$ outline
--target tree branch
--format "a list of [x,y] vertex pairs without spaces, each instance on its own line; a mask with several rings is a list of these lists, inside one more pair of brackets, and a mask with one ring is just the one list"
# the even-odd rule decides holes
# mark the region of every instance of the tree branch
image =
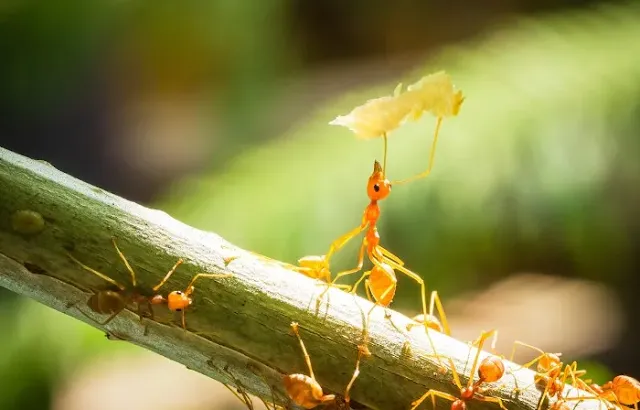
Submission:
[[[271,391],[265,380],[282,394],[282,374],[307,372],[297,341],[290,331],[290,322],[298,321],[318,380],[327,391],[342,393],[353,372],[364,319],[372,304],[364,299],[333,289],[328,293],[330,305],[323,303],[316,313],[315,298],[323,289],[316,281],[260,259],[217,236],[182,224],[160,211],[145,208],[66,175],[48,164],[29,159],[0,148],[0,285],[185,365],[189,368],[226,383],[234,383],[222,369],[226,366],[251,394],[270,399]],[[371,357],[364,359],[359,376],[352,391],[352,406],[376,409],[406,409],[429,388],[457,394],[451,375],[439,373],[423,330],[412,330],[410,337],[398,329],[405,329],[410,319],[392,310],[390,319],[384,317],[383,309],[376,309],[371,317],[370,336]],[[142,324],[134,312],[125,310],[105,327],[79,313],[81,309],[101,322],[108,316],[91,313],[86,302],[92,291],[106,288],[107,282],[80,268],[65,254],[67,250],[84,263],[124,284],[130,284],[130,277],[109,241],[113,237],[118,237],[118,244],[136,272],[140,283],[150,285],[157,283],[180,257],[185,260],[165,286],[162,293],[185,288],[192,276],[198,272],[233,273],[231,278],[203,280],[197,283],[193,306],[187,310],[188,333],[178,326],[166,324],[174,319],[165,308],[156,309],[156,323],[145,319]],[[503,398],[510,410],[535,410],[540,396],[533,388],[516,395],[512,392],[516,381],[520,388],[533,384],[533,371],[519,370],[503,377],[504,385],[489,394]],[[433,339],[439,354],[450,356],[462,375],[469,353],[468,345],[433,331]],[[579,403],[578,409],[597,405],[596,400]],[[474,407],[498,408],[495,404],[478,402]],[[450,405],[443,400],[439,400],[441,408]],[[277,241],[277,232],[269,233]],[[404,348],[409,339],[411,348]],[[77,307],[67,307],[78,301]],[[143,333],[148,323],[148,335]]]

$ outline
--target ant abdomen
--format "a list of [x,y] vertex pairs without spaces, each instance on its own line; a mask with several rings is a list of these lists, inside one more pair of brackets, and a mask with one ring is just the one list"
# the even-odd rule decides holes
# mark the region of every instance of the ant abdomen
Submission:
[[504,375],[505,369],[503,361],[499,358],[495,356],[490,356],[484,359],[483,359],[478,369],[478,375],[480,380],[484,383],[489,383],[497,381]]
[[108,290],[104,290],[95,293],[88,299],[87,306],[93,311],[100,314],[113,314],[121,311],[126,307],[125,302],[119,292]]
[[381,265],[376,265],[372,268],[368,282],[368,285],[372,295],[378,303],[383,306],[388,306],[392,301],[395,295],[397,278],[394,271],[388,264],[379,264]]
[[324,396],[321,386],[312,378],[303,374],[292,374],[283,376],[283,382],[287,393],[291,399],[293,401],[298,405],[308,409],[314,408],[326,401],[333,399],[333,395]]
[[636,405],[640,400],[640,382],[634,378],[624,375],[620,375],[615,377],[612,381],[604,385],[603,388],[606,389],[610,388],[615,394],[621,404],[628,406]]

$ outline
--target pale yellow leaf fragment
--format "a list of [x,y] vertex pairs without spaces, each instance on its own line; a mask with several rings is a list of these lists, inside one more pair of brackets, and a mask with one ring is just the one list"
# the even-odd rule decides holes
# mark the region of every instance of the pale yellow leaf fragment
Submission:
[[400,99],[396,96],[386,96],[370,100],[364,104],[355,108],[348,114],[343,116],[339,116],[328,124],[334,125],[340,125],[348,128],[360,138],[377,138],[399,127],[411,111],[413,106],[413,101],[405,99]]
[[456,91],[450,76],[443,71],[441,71],[426,76],[408,87],[406,92],[397,97],[410,100],[403,105],[409,104],[413,101],[413,108],[411,111],[411,116],[414,120],[420,118],[424,112],[429,112],[438,118],[448,117],[457,115],[464,98],[461,90]]
[[462,91],[456,91],[449,75],[442,71],[425,76],[417,82],[411,85],[403,93],[402,84],[398,84],[392,95],[369,100],[365,103],[355,108],[347,115],[339,116],[328,124],[346,126],[359,137],[367,139],[380,137],[399,127],[408,119],[416,120],[420,118],[424,112],[429,112],[440,119],[457,115],[464,98]]

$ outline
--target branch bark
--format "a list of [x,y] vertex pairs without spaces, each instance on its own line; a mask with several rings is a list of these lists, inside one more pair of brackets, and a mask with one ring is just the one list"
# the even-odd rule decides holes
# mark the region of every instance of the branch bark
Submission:
[[[314,299],[323,289],[316,281],[260,259],[217,236],[182,224],[161,211],[145,208],[64,174],[49,164],[29,159],[0,148],[0,285],[88,323],[96,327],[183,364],[189,368],[223,382],[233,383],[228,374],[220,370],[226,367],[239,379],[249,393],[270,399],[272,385],[282,394],[282,374],[307,372],[297,341],[290,331],[290,322],[298,322],[318,380],[327,391],[342,393],[353,371],[365,316],[373,304],[333,288],[329,293],[329,304],[323,303],[317,313]],[[372,356],[362,362],[361,373],[352,390],[352,406],[394,410],[406,409],[429,388],[458,395],[450,373],[441,375],[423,330],[402,333],[410,319],[392,310],[390,319],[384,317],[383,309],[376,309],[371,317],[370,344]],[[164,308],[155,308],[157,321],[146,320],[141,324],[135,312],[125,310],[106,326],[90,320],[69,304],[74,303],[101,322],[107,316],[92,314],[85,303],[92,291],[105,288],[106,282],[79,267],[64,254],[67,249],[79,260],[127,285],[131,280],[110,242],[111,237],[117,237],[119,247],[127,257],[142,284],[156,284],[179,257],[185,260],[163,289],[164,293],[183,288],[197,272],[232,273],[230,278],[203,280],[197,284],[193,305],[187,312],[188,332],[169,322],[173,319]],[[535,410],[541,394],[532,388],[514,395],[515,383],[521,388],[533,384],[533,372],[525,369],[505,374],[502,384],[489,393],[503,399],[511,410]],[[464,384],[468,376],[463,373],[469,354],[468,345],[433,331],[433,339],[439,354],[452,357]],[[579,403],[578,409],[597,406],[596,400]],[[472,407],[497,408],[496,404],[473,402]],[[439,407],[447,408],[450,404],[439,399]],[[507,369],[516,369],[515,364],[507,363]],[[148,334],[144,334],[144,324],[148,324]]]

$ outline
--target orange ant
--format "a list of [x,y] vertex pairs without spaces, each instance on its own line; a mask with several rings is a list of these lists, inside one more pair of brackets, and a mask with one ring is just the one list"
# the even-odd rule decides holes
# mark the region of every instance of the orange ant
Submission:
[[[382,166],[378,161],[374,161],[373,173],[369,178],[367,186],[367,192],[370,202],[365,209],[360,226],[340,237],[331,244],[329,251],[323,259],[324,265],[328,268],[332,255],[342,247],[350,240],[362,232],[366,230],[359,253],[357,267],[337,274],[335,278],[331,281],[330,286],[334,286],[335,282],[341,277],[355,273],[361,270],[364,263],[365,251],[370,260],[378,268],[374,271],[369,279],[369,288],[379,290],[377,299],[383,301],[393,297],[396,287],[395,273],[391,274],[390,270],[399,270],[420,284],[422,292],[423,315],[427,315],[424,281],[419,275],[404,267],[404,262],[398,257],[380,245],[380,236],[377,228],[377,224],[380,214],[380,209],[378,201],[385,199],[391,192],[391,183],[385,178]],[[380,285],[373,279],[378,279],[385,282],[386,287]]]
[[593,383],[589,384],[587,389],[584,382],[580,388],[593,393],[598,397],[573,397],[565,399],[567,400],[583,400],[594,399],[605,400],[609,402],[616,403],[618,406],[627,408],[632,407],[636,410],[638,410],[638,404],[640,401],[640,382],[634,378],[624,375],[618,375],[608,382],[601,386]]
[[627,406],[633,406],[634,410],[638,410],[638,402],[640,402],[640,382],[634,378],[624,375],[615,376],[612,381],[605,383],[601,388],[603,392],[603,396],[609,395],[612,393],[620,404]]
[[[309,376],[302,374],[291,374],[283,376],[283,382],[286,391],[290,399],[297,405],[307,409],[311,409],[321,405],[334,404],[338,405],[339,399],[333,394],[325,395],[322,388],[315,378],[312,367],[310,357],[300,336],[298,323],[292,322],[291,327],[299,341],[303,355],[309,371]],[[359,365],[362,356],[368,353],[359,346],[355,369],[352,377],[345,390],[344,399],[346,408],[349,408],[350,396],[350,391],[355,381],[359,374]]]
[[566,400],[562,396],[567,379],[571,378],[573,387],[577,386],[595,395],[599,394],[580,378],[586,374],[586,370],[577,370],[577,362],[573,362],[569,365],[564,365],[560,358],[561,353],[548,353],[534,346],[515,340],[511,355],[511,361],[513,361],[517,345],[527,347],[540,353],[539,356],[521,366],[521,368],[528,368],[537,362],[536,372],[534,379],[534,383],[538,388],[542,390],[542,396],[537,410],[541,410],[544,399],[556,397],[560,400]]
[[194,284],[198,278],[221,278],[233,276],[232,274],[217,274],[197,273],[192,279],[184,291],[173,291],[168,294],[167,298],[160,296],[156,296],[156,303],[166,303],[170,311],[181,312],[181,320],[182,326],[186,331],[186,309],[192,305],[193,301],[191,296],[195,290]]
[[[426,297],[426,290],[424,281],[419,275],[405,267],[401,259],[380,245],[380,237],[377,227],[377,223],[381,212],[378,202],[385,199],[390,194],[392,185],[384,174],[384,170],[378,161],[374,161],[373,172],[368,180],[367,192],[370,202],[364,210],[361,224],[356,228],[340,237],[331,244],[328,253],[320,259],[323,267],[329,270],[329,265],[332,255],[342,247],[350,240],[362,232],[366,231],[359,253],[357,267],[338,273],[326,289],[318,298],[323,297],[331,286],[336,286],[335,282],[342,277],[359,271],[363,268],[365,252],[374,266],[371,271],[365,273],[358,283],[368,276],[367,285],[367,291],[371,292],[378,303],[386,307],[390,304],[395,292],[397,284],[395,270],[402,272],[418,283],[421,287],[422,307],[422,314],[427,318]],[[435,354],[435,348],[427,330],[427,334]],[[355,293],[357,285],[350,291]]]
[[[417,315],[412,318],[415,323],[411,323],[407,324],[407,330],[411,330],[413,327],[420,326],[425,326],[436,331],[450,336],[451,334],[450,329],[444,310],[443,306],[439,297],[437,291],[432,291],[431,294],[429,306],[429,310],[426,316],[422,314]],[[440,319],[434,315],[434,306],[437,311]]]
[[[87,302],[88,307],[93,311],[100,314],[109,314],[110,316],[103,322],[96,322],[103,326],[107,324],[126,308],[127,305],[132,302],[137,306],[137,311],[141,322],[143,318],[142,305],[146,304],[151,320],[155,320],[152,305],[165,303],[164,298],[156,293],[166,282],[171,276],[179,265],[183,263],[183,259],[179,259],[158,284],[150,289],[142,286],[138,285],[134,271],[124,255],[117,246],[115,238],[112,238],[112,242],[119,256],[124,263],[131,276],[132,288],[128,289],[123,285],[110,277],[84,264],[67,252],[68,256],[81,267],[108,282],[116,288],[112,289],[107,289],[94,292]],[[79,309],[82,314],[94,321],[96,320],[92,318],[83,311]],[[74,303],[68,307],[74,306]]]
[[[152,321],[154,318],[153,305],[166,304],[171,311],[177,311],[182,313],[182,326],[186,331],[185,309],[189,307],[192,303],[191,295],[195,289],[193,285],[198,278],[217,278],[231,276],[231,274],[212,274],[200,273],[194,276],[184,292],[180,291],[171,291],[166,298],[156,292],[168,281],[179,265],[183,263],[183,259],[179,259],[160,282],[150,289],[137,284],[136,276],[134,271],[124,255],[117,246],[115,238],[112,238],[112,242],[118,254],[124,263],[131,276],[132,284],[132,289],[128,289],[110,277],[87,266],[68,253],[69,257],[83,268],[115,286],[118,290],[107,289],[95,292],[86,303],[91,310],[97,313],[111,315],[103,322],[97,322],[103,326],[107,324],[123,311],[130,301],[137,305],[138,314],[142,322],[142,304],[146,304]],[[83,314],[91,319],[84,311],[78,310]]]
[[[249,251],[253,255],[259,258],[276,264],[285,268],[302,274],[310,278],[319,280],[327,283],[331,283],[331,274],[324,256],[312,255],[302,257],[298,261],[298,265],[294,265],[284,262],[283,262]],[[348,285],[337,284],[332,286],[335,287],[349,291],[352,287]]]
[[[478,340],[472,344],[478,346],[476,354],[471,370],[469,380],[467,386],[463,387],[453,361],[450,357],[445,358],[449,361],[453,375],[454,381],[459,390],[459,398],[447,393],[431,389],[417,400],[413,402],[411,410],[416,409],[427,397],[431,397],[435,409],[435,398],[437,397],[452,401],[451,410],[466,410],[466,402],[474,399],[480,401],[497,403],[504,410],[508,410],[504,404],[501,398],[484,396],[483,391],[482,384],[487,383],[495,382],[501,379],[505,371],[505,367],[503,361],[499,357],[491,355],[482,360],[478,366],[478,361],[482,347],[487,338],[494,336],[497,331],[493,330],[488,332],[483,332]],[[474,383],[473,377],[477,366],[479,380]]]

